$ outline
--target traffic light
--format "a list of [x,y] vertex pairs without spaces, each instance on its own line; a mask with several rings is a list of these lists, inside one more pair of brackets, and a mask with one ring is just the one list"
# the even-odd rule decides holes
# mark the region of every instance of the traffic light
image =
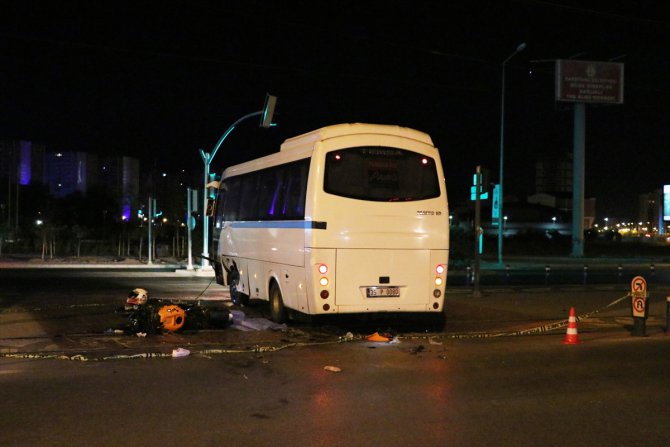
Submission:
[[[473,176],[473,184],[470,189],[471,189],[470,200],[474,201],[477,199],[476,188],[477,183],[479,183],[479,199],[482,200],[487,200],[489,197],[488,191],[489,187],[488,179],[489,177],[489,169],[480,169],[479,174],[475,173]],[[478,174],[480,177],[478,182],[477,178]]]
[[265,104],[263,109],[263,113],[261,117],[261,121],[260,126],[264,128],[268,128],[273,126],[272,121],[274,115],[277,99],[277,97],[272,95],[266,94]]

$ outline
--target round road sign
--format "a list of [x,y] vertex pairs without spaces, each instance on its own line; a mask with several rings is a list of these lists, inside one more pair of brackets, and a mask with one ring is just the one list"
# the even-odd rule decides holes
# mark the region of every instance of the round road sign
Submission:
[[642,293],[646,292],[647,288],[647,284],[645,279],[641,276],[637,276],[632,279],[631,284],[631,291],[634,293]]
[[633,316],[636,317],[644,317],[645,315],[645,298],[642,296],[634,296],[632,299]]

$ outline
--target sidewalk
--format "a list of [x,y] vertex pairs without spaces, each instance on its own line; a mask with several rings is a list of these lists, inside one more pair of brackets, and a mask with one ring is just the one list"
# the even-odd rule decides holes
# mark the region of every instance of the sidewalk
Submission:
[[513,270],[535,269],[549,265],[553,268],[571,268],[587,266],[590,268],[599,268],[610,267],[615,268],[620,265],[623,268],[631,268],[643,266],[666,267],[670,267],[670,259],[662,257],[582,257],[560,256],[505,256],[502,264],[498,263],[496,259],[485,257],[481,261],[481,268],[484,270],[504,270],[508,267]]
[[186,261],[170,258],[154,260],[151,264],[134,258],[114,257],[89,257],[44,258],[33,256],[25,256],[12,255],[0,257],[0,270],[25,270],[48,269],[96,271],[110,270],[115,271],[122,271],[173,272],[180,275],[189,276],[201,276],[210,277],[215,274],[210,265],[204,268],[194,264],[190,270]]

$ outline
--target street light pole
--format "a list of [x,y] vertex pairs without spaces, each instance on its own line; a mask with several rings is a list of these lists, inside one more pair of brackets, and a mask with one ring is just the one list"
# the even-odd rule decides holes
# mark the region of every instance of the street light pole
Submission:
[[207,203],[209,196],[207,191],[210,180],[210,164],[223,142],[239,123],[247,119],[257,116],[262,116],[261,127],[267,128],[272,126],[272,120],[276,103],[276,97],[271,95],[267,95],[264,108],[262,110],[245,115],[234,122],[224,133],[218,141],[211,153],[200,149],[199,152],[204,164],[204,178],[203,201],[203,248],[201,260],[201,268],[204,269],[210,267],[208,259],[209,257],[209,246],[208,242],[209,236],[209,217],[207,214]]
[[503,243],[503,229],[504,221],[503,202],[504,192],[503,188],[504,170],[504,123],[505,101],[505,65],[512,57],[526,48],[526,43],[522,43],[517,46],[514,52],[503,61],[501,68],[502,73],[501,92],[501,108],[500,131],[500,154],[499,177],[499,193],[498,228],[498,263],[502,265],[503,263],[502,249]]

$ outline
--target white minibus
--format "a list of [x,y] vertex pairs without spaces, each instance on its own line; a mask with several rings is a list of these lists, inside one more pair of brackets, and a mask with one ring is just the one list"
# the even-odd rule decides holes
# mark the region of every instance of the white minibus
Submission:
[[272,319],[277,322],[286,321],[289,309],[310,315],[393,312],[431,313],[443,317],[449,253],[449,216],[446,186],[439,154],[428,134],[400,126],[355,123],[329,126],[286,140],[277,153],[227,168],[222,174],[216,201],[213,235],[214,266],[218,283],[228,285],[234,303],[246,304],[251,299],[269,300]]

